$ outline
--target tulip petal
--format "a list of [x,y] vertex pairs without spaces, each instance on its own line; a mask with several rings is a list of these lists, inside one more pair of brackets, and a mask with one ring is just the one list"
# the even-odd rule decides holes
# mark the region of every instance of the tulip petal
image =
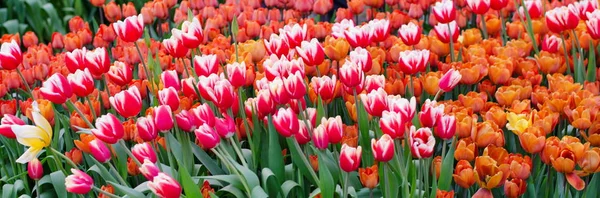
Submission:
[[[35,126],[27,125],[14,125],[10,127],[15,134],[15,135],[18,142],[23,145],[33,147],[44,147],[48,142],[49,144],[50,137],[40,128]],[[48,140],[47,142],[45,141]]]
[[52,137],[52,128],[50,124],[47,119],[40,114],[40,111],[38,107],[36,102],[33,106],[34,107],[34,111],[32,111],[32,115],[34,123],[46,133],[47,133],[49,139],[50,138]]
[[37,157],[38,153],[40,152],[42,148],[31,147],[25,151],[16,161],[18,163],[24,164],[29,162]]
[[493,196],[490,190],[484,188],[480,188],[475,194],[473,194],[472,198],[493,198]]
[[573,173],[566,173],[565,176],[569,184],[577,190],[581,191],[582,190],[584,189],[586,184],[585,183],[577,174]]

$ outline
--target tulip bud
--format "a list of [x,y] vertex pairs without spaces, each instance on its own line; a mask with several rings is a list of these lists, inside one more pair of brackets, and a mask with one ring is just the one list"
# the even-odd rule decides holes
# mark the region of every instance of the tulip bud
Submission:
[[63,75],[59,73],[55,73],[44,82],[40,90],[40,94],[46,99],[56,104],[62,104],[66,102],[68,98],[70,98],[73,94],[71,87],[67,79]]
[[152,181],[154,177],[156,177],[159,173],[160,171],[158,167],[151,161],[147,159],[144,159],[143,163],[140,168],[139,166],[139,171],[145,176],[148,181]]
[[130,83],[133,77],[132,68],[128,66],[124,63],[119,61],[115,61],[107,73],[108,77],[110,81],[120,86],[124,86]]
[[452,90],[460,81],[462,77],[462,76],[458,70],[454,70],[453,68],[448,71],[442,77],[439,82],[439,88],[445,92],[448,92]]
[[126,42],[134,42],[138,40],[143,34],[144,22],[143,15],[139,14],[141,15],[127,17],[125,20],[121,21],[120,20],[114,23],[113,22],[113,27],[118,37],[122,40]]
[[177,74],[177,71],[173,70],[169,70],[161,73],[161,82],[163,83],[164,87],[165,88],[172,87],[177,91],[179,91],[181,88],[180,81]]
[[174,125],[173,116],[171,108],[167,105],[160,105],[154,109],[154,117],[153,115],[154,120],[154,124],[157,130],[162,132],[166,132],[172,129]]
[[275,104],[271,97],[270,91],[268,90],[259,90],[257,94],[255,99],[256,105],[256,109],[255,109],[259,114],[260,115],[267,115],[272,113],[275,109]]
[[94,85],[94,80],[91,74],[87,68],[86,68],[82,71],[83,70],[78,70],[73,73],[69,74],[67,77],[68,80],[73,92],[78,96],[81,97],[85,97],[93,92],[95,88]]
[[110,58],[106,49],[101,47],[102,48],[97,48],[92,51],[87,51],[85,54],[85,63],[91,74],[98,76],[108,72],[110,68]]
[[176,180],[164,173],[158,173],[153,179],[153,180],[148,183],[148,186],[152,192],[156,194],[158,197],[165,198],[177,198],[181,196],[181,192],[182,190],[180,185]]
[[236,87],[240,87],[246,84],[246,72],[247,71],[246,67],[245,62],[243,62],[239,63],[235,62],[231,64],[227,64],[227,69],[228,79],[233,86]]
[[330,141],[329,140],[328,133],[327,133],[324,125],[320,125],[313,129],[313,133],[312,140],[314,145],[319,149],[324,150],[322,149],[327,149],[328,146]]
[[180,101],[179,96],[175,88],[172,87],[168,87],[168,88],[161,90],[158,93],[159,102],[161,105],[165,105],[169,106],[172,110],[176,110],[180,107],[179,106]]
[[142,105],[142,99],[139,90],[136,86],[131,86],[128,90],[124,90],[109,98],[109,100],[113,108],[122,116],[127,118],[135,116],[141,111]]
[[387,94],[382,88],[377,89],[379,90],[374,90],[367,94],[361,94],[360,96],[361,100],[363,103],[366,110],[370,115],[375,116],[381,117],[383,111],[387,110],[388,109],[388,105]]
[[70,73],[74,73],[77,70],[82,70],[86,67],[85,58],[86,60],[85,55],[87,51],[85,47],[81,49],[76,49],[71,52],[66,52],[64,61],[66,66]]
[[220,138],[218,134],[214,131],[214,129],[205,123],[198,127],[199,128],[195,130],[196,137],[202,148],[207,149],[211,149],[217,146],[220,142]]
[[183,110],[176,114],[175,117],[177,124],[177,126],[183,130],[183,131],[190,132],[194,131],[196,127],[195,118],[191,113],[186,110]]
[[138,135],[142,140],[147,141],[151,141],[155,139],[157,137],[158,133],[157,129],[155,127],[154,122],[151,116],[149,117],[140,117],[137,119],[136,128],[137,126]]
[[325,118],[323,117],[320,124],[324,126],[328,137],[329,143],[335,144],[339,143],[342,139],[343,135],[343,124],[340,116],[335,116],[337,117]]
[[13,126],[11,125],[25,125],[25,122],[17,117],[13,115],[9,114],[4,114],[4,115],[0,121],[0,135],[11,139],[15,139],[16,137],[11,127]]
[[341,148],[339,160],[340,167],[343,171],[347,172],[351,172],[357,170],[360,164],[361,154],[362,154],[362,150],[361,146],[356,147],[358,148],[351,147],[346,144],[343,144]]
[[124,127],[118,118],[109,112],[108,114],[102,116],[97,119],[95,125],[97,129],[92,129],[92,133],[99,139],[109,144],[114,144],[124,136]]
[[456,18],[456,11],[454,6],[454,2],[451,0],[442,0],[441,2],[437,2],[432,8],[432,12],[438,22],[443,23],[448,23],[455,20]]
[[403,138],[404,136],[405,129],[404,120],[402,120],[402,116],[400,113],[396,112],[387,111],[383,111],[382,116],[379,122],[379,125],[381,129],[384,134],[388,134],[392,139],[399,138]]
[[413,157],[418,158],[428,158],[433,155],[433,151],[435,144],[435,138],[434,138],[430,128],[420,128],[419,130],[415,130],[415,126],[411,126],[410,131],[409,140],[411,152]]
[[371,142],[371,146],[374,157],[376,161],[385,162],[386,162],[392,159],[394,155],[394,144],[392,139],[389,135],[385,134],[378,140],[372,139]]
[[[364,73],[362,69],[355,63],[351,61],[346,61],[343,66],[339,69],[340,80],[346,87],[353,88],[359,86],[363,87],[361,85],[364,80]],[[358,89],[357,92],[359,91]]]
[[219,63],[216,55],[212,54],[211,55],[207,55],[197,56],[194,57],[194,65],[195,71],[198,76],[208,76],[212,74],[216,74],[218,70],[219,66]]
[[311,141],[311,138],[309,132],[310,128],[312,128],[311,124],[309,122],[308,127],[303,120],[299,120],[299,129],[298,133],[295,134],[294,137],[299,144],[302,145],[303,145]]
[[111,158],[111,153],[107,146],[106,146],[104,142],[103,142],[98,139],[94,139],[88,143],[88,147],[90,148],[90,152],[95,159],[101,163],[105,163],[108,162]]
[[28,175],[31,179],[36,180],[38,180],[42,178],[43,176],[43,167],[40,161],[36,158],[34,158],[28,163],[27,168]]
[[301,45],[300,47],[296,47],[296,51],[306,65],[311,66],[315,66],[319,65],[323,62],[325,58],[325,54],[324,49],[321,44],[320,44],[316,38],[313,38],[310,42],[306,41],[302,41]]
[[299,128],[299,124],[297,116],[293,111],[291,108],[280,108],[273,116],[273,126],[274,124],[276,130],[280,134],[285,137],[291,137],[295,133],[297,132]]
[[398,32],[399,32],[399,36],[403,43],[409,46],[413,46],[416,45],[420,42],[422,31],[421,27],[411,22],[411,23],[406,24],[401,26]]
[[133,146],[131,150],[132,153],[137,160],[141,162],[147,160],[148,160],[153,163],[157,163],[157,156],[151,144],[147,142],[143,142],[145,143],[139,143]]
[[372,66],[372,58],[368,51],[363,48],[359,47],[354,50],[355,51],[350,52],[350,56],[349,54],[350,60],[354,63],[355,63],[361,67],[363,72],[367,72],[371,70]]
[[165,39],[164,38],[162,43],[166,52],[175,58],[185,58],[189,51],[189,49],[185,47],[182,41],[181,41],[176,38],[177,30],[176,32],[174,28],[173,30],[173,35],[169,38]]
[[94,182],[92,178],[87,174],[86,173],[81,171],[74,168],[72,168],[71,171],[73,174],[68,176],[65,178],[65,182],[66,190],[71,193],[80,194],[86,194],[92,189]]
[[434,132],[439,137],[445,140],[451,139],[454,135],[456,132],[456,120],[454,116],[450,115],[443,115],[439,121],[438,120],[437,125]]
[[218,134],[223,138],[228,138],[232,137],[235,133],[236,132],[234,120],[227,114],[223,113],[225,114],[222,114],[223,118],[216,118],[215,121],[215,128]]
[[437,105],[435,101],[430,101],[428,98],[423,105],[422,108],[421,112],[419,112],[419,119],[423,127],[428,127],[430,128],[435,126],[437,121],[440,120],[443,114],[444,110],[444,106],[443,104],[439,105]]
[[195,108],[191,110],[192,115],[196,117],[193,118],[198,122],[198,125],[206,124],[212,128],[215,124],[215,115],[210,107],[207,103],[203,103],[205,104],[200,105]]

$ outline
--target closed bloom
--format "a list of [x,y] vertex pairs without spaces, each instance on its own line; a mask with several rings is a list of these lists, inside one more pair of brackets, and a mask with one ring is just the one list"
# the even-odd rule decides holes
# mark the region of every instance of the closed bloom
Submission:
[[388,105],[387,94],[384,89],[380,88],[379,89],[371,91],[370,93],[366,94],[361,94],[360,96],[361,100],[363,103],[366,110],[370,115],[374,116],[381,117],[383,111],[387,110],[388,109]]
[[330,141],[329,140],[328,134],[326,130],[324,125],[320,125],[313,129],[313,133],[312,138],[314,146],[321,150],[326,149],[327,149],[328,146]]
[[66,52],[64,62],[69,72],[73,73],[77,70],[83,70],[86,66],[86,57],[85,55],[87,51],[85,47],[81,49],[76,49],[70,52]]
[[470,188],[475,182],[474,172],[473,168],[469,162],[470,161],[464,160],[459,160],[454,171],[453,178],[456,183],[460,186],[464,188]]
[[554,35],[546,35],[543,40],[542,43],[542,50],[552,53],[557,53],[562,45],[562,40],[561,38]]
[[441,2],[437,2],[432,8],[432,12],[438,22],[443,23],[448,23],[455,20],[456,16],[456,11],[454,6],[454,2],[451,0],[442,0]]
[[504,8],[508,5],[509,0],[498,0],[496,1],[489,1],[490,3],[490,8],[494,10],[500,10]]
[[154,109],[154,124],[157,130],[162,132],[166,132],[172,129],[174,125],[173,115],[170,106],[166,105],[160,105]]
[[402,120],[408,121],[412,120],[415,114],[416,110],[416,99],[413,95],[410,100],[403,98],[399,96],[393,96],[388,98],[388,109],[393,112],[397,112],[402,114]]
[[21,64],[22,60],[22,53],[19,45],[15,40],[11,40],[11,42],[4,42],[0,48],[0,68],[7,70],[11,70],[15,69]]
[[280,34],[280,35],[284,36],[285,40],[290,48],[295,48],[298,46],[300,46],[302,41],[306,38],[307,32],[307,25],[305,24],[301,26],[297,23],[293,25],[287,25],[283,27],[283,28],[279,30]]
[[94,84],[94,80],[91,74],[87,68],[86,68],[82,71],[83,70],[78,70],[73,73],[69,74],[67,77],[68,80],[73,92],[76,95],[80,97],[85,97],[94,91],[95,87]]
[[586,13],[586,15],[588,19],[589,20],[585,21],[588,32],[592,38],[596,39],[600,39],[600,10],[594,10],[594,11],[590,13]]
[[444,106],[443,104],[439,105],[437,105],[435,101],[430,101],[428,98],[423,105],[421,111],[420,113],[419,111],[419,119],[423,127],[430,127],[430,128],[435,126],[438,120],[440,120],[444,112]]
[[432,157],[435,144],[435,138],[434,138],[430,128],[421,128],[416,131],[414,126],[411,126],[410,131],[409,140],[411,152],[413,157],[418,158],[427,158]]
[[135,116],[141,111],[142,105],[141,96],[137,86],[131,86],[128,90],[124,90],[118,93],[114,96],[109,98],[110,103],[115,110],[122,116],[127,118]]
[[367,188],[372,189],[376,187],[378,185],[379,181],[378,167],[377,164],[372,165],[374,166],[363,168],[359,168],[359,177],[362,185]]
[[274,53],[277,57],[286,56],[287,56],[289,51],[290,47],[286,41],[285,43],[285,38],[280,36],[276,34],[271,34],[269,40],[264,39],[264,44],[267,51],[270,55]]
[[408,75],[413,75],[419,72],[424,70],[428,62],[430,53],[429,50],[411,50],[409,51],[404,51],[400,52],[400,54],[398,62],[400,63],[400,67],[403,72]]
[[311,78],[311,85],[312,87],[321,98],[326,101],[332,99],[335,95],[337,80],[335,74],[330,77],[329,76],[315,77]]
[[239,62],[233,62],[235,63],[227,64],[227,66],[226,66],[228,78],[232,86],[236,87],[240,87],[246,84],[246,75],[247,69],[245,63],[246,62],[237,63]]
[[364,72],[367,72],[371,70],[373,64],[372,62],[372,58],[370,54],[366,49],[359,47],[357,47],[354,51],[350,52],[350,61],[360,66]]
[[92,178],[87,174],[86,173],[81,171],[74,168],[72,168],[71,171],[73,174],[65,178],[65,182],[66,190],[71,193],[80,194],[86,194],[92,189],[94,182]]
[[141,15],[127,17],[125,20],[121,21],[120,20],[114,23],[113,22],[113,27],[115,31],[115,32],[119,38],[126,42],[134,42],[136,41],[142,36],[143,32],[144,24],[143,15],[139,14]]
[[438,120],[437,125],[434,132],[439,137],[445,140],[449,140],[450,139],[455,135],[456,131],[456,119],[454,116],[450,115],[443,115],[439,121]]
[[392,139],[399,138],[403,138],[404,136],[405,129],[404,120],[402,120],[402,116],[401,114],[397,112],[388,111],[384,111],[383,110],[381,119],[379,121],[379,126],[384,134],[385,134],[389,135]]
[[579,23],[579,19],[577,9],[572,5],[567,6],[563,6],[555,8],[545,13],[546,19],[546,24],[549,30],[556,33],[560,33],[563,31],[568,30],[575,29]]
[[358,86],[362,86],[361,84],[364,80],[363,70],[357,64],[352,62],[353,61],[346,61],[342,67],[340,68],[339,73],[341,82],[347,87],[350,88],[354,88]]
[[157,157],[156,153],[153,148],[153,147],[150,143],[146,142],[142,143],[139,143],[133,146],[131,150],[131,151],[134,156],[138,161],[143,162],[146,160],[148,160],[153,163],[157,163]]
[[172,87],[168,87],[168,88],[161,90],[158,93],[159,103],[162,105],[168,105],[171,109],[172,110],[176,110],[179,108],[180,100],[176,89]]
[[235,99],[236,95],[236,94],[233,87],[228,80],[222,79],[218,81],[217,81],[214,86],[214,90],[212,100],[215,104],[215,105],[221,109],[226,109],[231,107]]
[[386,40],[389,37],[390,33],[390,21],[386,19],[376,19],[369,21],[369,23],[368,23],[371,27],[373,32],[372,33],[372,38],[373,42],[382,42]]
[[541,17],[543,12],[542,4],[540,0],[525,0],[524,2],[524,6],[519,9],[519,12],[524,19],[525,17],[525,15],[523,11],[523,8],[527,11],[531,19],[536,19]]
[[414,46],[412,45],[417,45],[420,41],[422,34],[422,30],[420,26],[416,24],[412,22],[407,24],[402,25],[398,31],[399,35],[400,38],[405,45]]
[[273,123],[276,129],[282,136],[286,137],[290,137],[295,133],[297,132],[299,128],[299,124],[297,116],[295,112],[290,108],[280,108],[273,116]]
[[344,35],[349,44],[354,48],[361,47],[367,47],[371,42],[371,38],[372,40],[371,34],[370,27],[366,26],[363,26],[366,28],[356,27],[350,27],[346,30],[344,31]]
[[162,198],[179,198],[181,195],[182,189],[180,185],[176,180],[164,173],[158,173],[158,175],[153,178],[153,180],[148,183],[148,188],[155,194],[159,197]]
[[194,65],[195,71],[198,76],[208,76],[211,74],[216,74],[218,70],[219,64],[218,60],[216,55],[212,54],[208,55],[196,56],[194,58]]
[[204,123],[195,130],[196,137],[202,148],[207,149],[211,149],[217,146],[220,142],[220,138],[218,134],[216,133],[214,129],[205,123]]
[[362,150],[361,146],[356,147],[358,148],[351,147],[346,144],[343,144],[341,148],[339,161],[341,169],[346,172],[351,172],[357,170],[360,164],[361,154],[362,154]]
[[467,4],[470,9],[471,9],[473,13],[480,15],[482,15],[486,13],[490,8],[490,0],[467,0]]
[[110,58],[106,49],[101,47],[102,48],[97,48],[92,51],[87,51],[85,54],[85,63],[87,67],[93,75],[95,75],[99,76],[109,71],[110,67]]
[[446,24],[441,23],[437,24],[434,28],[434,30],[439,40],[444,43],[449,43],[451,38],[454,43],[456,43],[457,42],[460,32],[459,26],[457,25],[456,21],[452,21]]
[[378,140],[372,139],[371,142],[371,146],[374,157],[376,161],[385,162],[386,162],[392,159],[394,155],[394,145],[393,140],[389,135],[385,134]]
[[222,114],[223,118],[216,118],[215,121],[215,128],[218,134],[223,138],[228,138],[232,137],[235,133],[235,122],[228,114],[224,113]]
[[302,41],[301,46],[297,47],[296,46],[296,51],[306,65],[311,66],[315,66],[319,65],[324,61],[325,55],[324,49],[323,47],[316,38],[313,38],[310,42],[308,41]]
[[16,138],[16,136],[12,129],[12,125],[25,125],[25,122],[19,118],[13,115],[9,114],[4,114],[4,115],[0,121],[0,135],[8,138],[12,139]]
[[462,78],[462,76],[458,70],[454,70],[453,68],[449,70],[442,76],[442,77],[439,82],[439,88],[445,92],[449,92],[450,91],[459,83]]
[[344,131],[343,130],[343,125],[342,120],[340,116],[336,116],[336,117],[325,118],[323,117],[321,121],[321,125],[325,127],[326,132],[330,143],[335,144],[339,143],[342,140]]
[[132,68],[128,66],[124,63],[119,61],[115,61],[107,73],[108,77],[110,81],[120,86],[124,86],[130,83],[133,77],[133,75]]
[[62,104],[66,102],[68,98],[70,98],[73,94],[71,86],[69,86],[69,82],[66,77],[59,73],[55,73],[44,82],[40,90],[40,94],[46,99],[56,104]]
[[185,110],[182,110],[182,111],[175,115],[176,123],[177,121],[177,126],[183,130],[183,131],[190,132],[195,130],[196,128],[196,121],[194,115],[192,115],[189,111]]
[[183,58],[188,54],[189,50],[188,48],[184,46],[183,41],[177,39],[175,36],[176,29],[173,29],[173,34],[170,38],[164,39],[162,43],[165,48],[165,51],[172,56],[176,58]]
[[43,176],[43,167],[40,161],[36,158],[33,158],[27,165],[27,172],[29,177],[34,180],[38,180],[42,178]]
[[92,155],[95,159],[101,163],[105,163],[109,161],[111,158],[111,153],[107,146],[106,146],[104,142],[103,142],[98,139],[94,139],[88,143],[89,148]]
[[155,126],[152,118],[151,116],[149,117],[139,117],[137,120],[136,125],[138,133],[138,135],[142,140],[146,141],[150,141],[154,140],[157,136],[158,135],[158,131]]
[[139,170],[144,176],[149,181],[153,181],[153,178],[157,176],[160,172],[160,170],[154,163],[147,159],[144,159],[143,163],[140,168],[139,166]]
[[124,136],[124,126],[117,117],[110,113],[102,116],[96,119],[96,124],[95,122],[96,129],[92,129],[92,133],[99,139],[106,143],[110,144],[114,144]]
[[364,89],[368,93],[374,90],[376,90],[380,88],[384,88],[386,83],[385,80],[385,76],[383,75],[368,75],[367,77],[366,75]]
[[290,75],[286,78],[285,78],[283,82],[285,89],[287,92],[291,99],[298,99],[303,98],[306,93],[306,86],[304,80],[304,76],[298,71],[294,72],[296,73]]
[[181,26],[181,30],[175,29],[172,30],[173,35],[179,40],[180,40],[185,47],[191,49],[197,48],[203,41],[204,37],[202,27],[198,19],[199,18],[193,17],[192,21],[184,21]]

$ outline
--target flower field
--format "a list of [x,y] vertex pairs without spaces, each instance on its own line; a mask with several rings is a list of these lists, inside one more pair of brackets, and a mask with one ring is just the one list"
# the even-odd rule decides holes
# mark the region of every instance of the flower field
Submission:
[[600,72],[597,68],[600,34],[600,8],[597,0],[296,0],[159,0],[126,2],[118,0],[59,1],[7,0],[0,3],[0,197],[134,197],[253,197],[341,197],[600,197]]

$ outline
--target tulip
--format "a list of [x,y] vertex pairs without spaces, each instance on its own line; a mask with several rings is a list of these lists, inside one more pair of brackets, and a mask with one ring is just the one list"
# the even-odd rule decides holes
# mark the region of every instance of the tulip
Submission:
[[110,144],[114,144],[124,136],[124,126],[117,117],[110,113],[102,116],[96,119],[96,124],[95,122],[96,129],[91,129],[94,136],[106,143]]
[[330,141],[329,140],[328,134],[326,130],[324,125],[320,125],[313,129],[313,134],[312,139],[314,146],[321,150],[326,149],[327,149],[328,146]]
[[331,0],[315,0],[313,5],[313,9],[314,13],[321,15],[324,15],[330,11],[333,7],[333,1]]
[[68,75],[67,78],[74,94],[80,97],[85,97],[92,93],[93,92],[95,88],[94,84],[94,80],[91,74],[87,68],[86,68],[82,71],[83,70],[78,70]]
[[445,92],[448,92],[452,90],[460,81],[462,77],[462,76],[458,70],[454,70],[453,68],[449,70],[442,76],[442,77],[439,82],[439,88]]
[[148,183],[148,188],[155,194],[159,197],[162,198],[177,198],[181,197],[182,189],[180,185],[176,180],[164,173],[158,173],[153,179],[153,180]]
[[414,126],[411,126],[410,131],[409,140],[411,152],[413,157],[418,158],[427,158],[432,157],[435,144],[435,138],[434,138],[430,128],[421,128],[416,131]]
[[545,19],[547,26],[549,30],[555,33],[559,33],[559,34],[563,31],[568,30],[575,29],[579,23],[579,19],[577,9],[572,5],[567,6],[558,7],[548,11],[545,14],[546,18]]
[[15,69],[22,63],[23,59],[22,53],[19,44],[14,40],[9,41],[11,42],[6,42],[2,43],[2,45],[0,49],[0,68],[7,70],[11,70]]
[[291,99],[298,99],[303,98],[306,93],[306,86],[304,80],[304,76],[299,73],[301,72],[298,71],[284,79],[283,83],[288,95],[289,95]]
[[17,117],[13,115],[9,114],[4,114],[1,120],[0,121],[0,135],[6,137],[6,138],[15,139],[16,137],[15,133],[13,132],[12,127],[14,125],[25,125],[25,122]]
[[508,123],[506,124],[506,128],[512,131],[516,134],[518,135],[524,132],[532,125],[531,120],[527,118],[528,116],[524,114],[516,114],[512,112],[511,112],[507,114],[507,119]]
[[389,36],[390,34],[390,21],[386,19],[375,19],[370,21],[369,21],[368,25],[369,24],[373,30],[372,35],[373,39],[372,37],[373,42],[382,42],[386,40]]
[[66,66],[69,71],[69,72],[73,73],[77,70],[83,70],[86,66],[86,57],[85,55],[87,51],[85,47],[81,49],[76,49],[70,52],[66,52],[64,61]]
[[365,80],[364,90],[368,92],[366,93],[369,93],[374,90],[378,90],[380,88],[384,88],[386,83],[385,80],[385,76],[383,75],[368,75]]
[[299,128],[299,124],[297,116],[294,111],[290,108],[280,108],[273,116],[273,124],[275,128],[282,136],[287,137],[291,137],[295,133],[297,132]]
[[274,110],[275,112],[275,103],[271,97],[270,91],[268,90],[259,90],[257,94],[255,99],[256,105],[255,111],[256,111],[261,115],[265,115],[273,113]]
[[44,82],[40,90],[40,94],[46,99],[56,104],[62,104],[66,102],[68,98],[70,98],[73,94],[71,87],[68,80],[63,75],[59,73],[55,73]]
[[489,5],[491,9],[499,11],[506,7],[508,4],[509,0],[499,0],[495,1],[489,1]]
[[308,127],[303,120],[299,120],[299,129],[298,133],[295,134],[294,137],[299,144],[302,145],[303,145],[311,141],[311,136],[310,138],[309,130],[312,130],[312,126],[311,123],[308,123]]
[[229,138],[233,136],[235,134],[236,130],[235,123],[233,119],[227,114],[224,113],[222,114],[223,118],[216,118],[215,123],[215,128],[217,133],[223,138]]
[[169,70],[162,72],[160,78],[164,88],[168,88],[171,87],[175,89],[177,91],[181,89],[181,84],[179,78],[177,74],[177,71],[173,70]]
[[120,39],[126,42],[134,42],[138,40],[142,35],[143,33],[144,23],[143,15],[139,14],[141,15],[127,17],[126,19],[122,21],[120,20],[114,23],[113,26],[115,32]]
[[366,26],[365,25],[365,29],[358,27],[351,27],[344,31],[344,36],[348,42],[353,48],[362,47],[367,47],[371,42],[371,32],[366,30],[371,28]]
[[280,35],[284,36],[285,40],[289,47],[293,49],[301,45],[302,41],[304,41],[307,35],[307,25],[305,24],[301,26],[297,23],[292,26],[291,25],[287,25],[280,29],[279,30]]
[[437,105],[435,101],[430,101],[428,98],[423,105],[421,111],[420,113],[419,111],[419,119],[423,127],[427,127],[431,128],[435,126],[438,120],[442,118],[444,111],[444,106],[443,104],[439,105]]
[[27,168],[27,172],[29,177],[34,180],[38,180],[42,178],[43,176],[43,167],[40,161],[36,158],[34,158],[28,163]]
[[[211,101],[215,99],[214,94],[214,87],[216,83],[217,82],[221,80],[221,79],[218,75],[213,73],[207,76],[201,76],[200,75],[197,89],[202,97],[203,98],[208,100]],[[188,86],[187,85],[183,88],[185,92],[185,89],[191,89],[193,91],[197,91],[192,87],[194,86],[193,79],[189,86],[191,87],[189,88],[185,88]],[[182,83],[186,84],[189,82],[183,82]]]
[[149,117],[140,117],[137,119],[136,126],[138,134],[138,135],[142,140],[146,141],[150,141],[154,140],[157,136],[158,135],[158,131],[155,126],[152,118],[151,116]]
[[379,121],[379,126],[381,129],[383,133],[388,135],[393,139],[399,138],[403,138],[404,136],[405,128],[404,124],[405,122],[406,121],[402,120],[402,116],[400,113],[396,112],[387,111],[383,111],[382,114],[381,118]]
[[115,110],[122,116],[127,118],[135,116],[141,111],[142,105],[142,99],[139,91],[137,86],[131,86],[128,90],[124,90],[120,92],[109,98],[110,103]]
[[393,112],[401,113],[402,117],[402,120],[407,121],[411,121],[413,118],[415,114],[416,110],[416,100],[415,96],[411,97],[410,101],[406,99],[399,96],[388,97],[388,109]]
[[[470,8],[472,12],[478,15],[482,15],[486,13],[490,8],[490,0],[467,0],[467,4],[469,8]],[[486,20],[484,19],[483,19],[481,20]]]
[[177,124],[177,126],[183,130],[184,131],[189,132],[194,131],[196,127],[195,118],[191,113],[186,110],[183,110],[176,114],[175,117]]
[[133,77],[132,68],[128,66],[124,63],[116,60],[110,68],[107,74],[110,81],[120,86],[124,86],[130,83]]
[[306,65],[311,66],[317,66],[321,64],[324,60],[325,56],[325,52],[323,47],[319,42],[317,39],[313,38],[310,42],[306,41],[302,41],[301,46],[297,47],[296,46],[296,51]]
[[202,27],[198,19],[199,18],[193,17],[192,21],[184,21],[181,26],[181,30],[175,29],[172,30],[173,35],[187,48],[190,49],[194,49],[196,48],[203,42],[204,36],[203,32]]
[[85,63],[91,74],[98,76],[108,72],[110,68],[110,58],[106,49],[101,47],[102,48],[97,48],[92,51],[89,51],[85,52]]
[[266,49],[269,54],[270,55],[274,54],[278,57],[284,56],[288,55],[288,54],[290,47],[286,41],[285,43],[285,38],[279,36],[275,34],[271,34],[270,39],[268,40],[264,39],[264,44]]
[[412,22],[407,24],[402,25],[398,31],[400,39],[405,45],[412,46],[416,45],[420,42],[422,34],[422,30],[420,26]]
[[351,147],[346,144],[343,144],[341,148],[339,160],[340,166],[341,169],[346,172],[351,172],[357,170],[360,164],[360,161],[362,152],[362,148],[359,146],[357,148]]
[[168,105],[171,109],[172,110],[176,110],[179,108],[180,100],[180,99],[175,88],[171,87],[168,87],[168,88],[161,90],[158,93],[159,103],[162,105]]
[[208,55],[196,56],[194,58],[194,65],[195,71],[198,76],[208,76],[212,74],[216,74],[218,70],[219,64],[218,60],[216,55],[212,54]]
[[586,17],[589,19],[586,21],[585,21],[588,32],[592,38],[596,39],[600,39],[600,10],[594,10],[594,11],[590,13],[586,13]]
[[228,80],[230,81],[231,85],[237,88],[238,87],[244,86],[246,83],[246,79],[247,73],[246,75],[247,70],[245,62],[237,63],[239,62],[233,62],[235,63],[227,64],[226,68],[227,70]]
[[379,89],[371,91],[370,93],[366,94],[361,94],[360,97],[367,112],[368,113],[373,116],[381,117],[383,111],[387,110],[388,109],[388,105],[387,94],[384,89],[380,88]]
[[537,19],[541,17],[543,12],[542,4],[540,0],[525,0],[524,2],[524,6],[519,9],[520,16],[521,15],[524,19],[525,15],[524,14],[523,9],[527,10],[528,13],[530,18],[533,19]]
[[413,75],[421,71],[425,70],[425,66],[427,65],[429,58],[430,53],[429,50],[411,50],[409,51],[404,51],[400,52],[399,60],[398,61],[400,64],[400,68],[405,74],[409,75]]
[[84,172],[81,171],[74,168],[72,168],[71,171],[73,174],[68,176],[65,178],[65,182],[66,190],[71,193],[80,194],[86,194],[92,189],[94,182],[94,181],[89,175]]
[[98,139],[94,139],[88,143],[89,148],[92,155],[97,161],[101,163],[105,163],[109,161],[111,158],[111,153],[106,144]]
[[473,168],[469,162],[470,161],[463,160],[459,160],[454,171],[453,178],[456,183],[460,186],[464,188],[470,188],[475,182],[474,172]]
[[196,137],[202,148],[207,149],[211,149],[217,146],[220,142],[220,138],[218,134],[216,133],[214,129],[205,123],[201,125],[195,130]]
[[552,53],[557,53],[561,47],[562,42],[561,38],[557,37],[558,36],[552,35],[550,36],[546,35],[542,43],[542,50]]
[[170,106],[166,105],[160,105],[154,109],[154,124],[157,130],[162,132],[166,132],[172,129],[174,125],[172,110],[171,110]]
[[173,29],[173,34],[170,38],[164,39],[162,43],[164,47],[166,52],[170,55],[176,58],[185,58],[189,51],[189,48],[185,47],[183,41],[177,39],[175,35],[175,30],[177,29]]
[[326,101],[331,99],[335,97],[337,80],[335,75],[332,75],[331,79],[329,76],[315,77],[311,78],[311,85],[312,87],[322,99]]
[[329,141],[329,143],[335,144],[339,143],[342,139],[343,135],[343,124],[340,116],[335,116],[337,117],[325,118],[323,117],[321,121],[321,126],[322,124],[325,128]]
[[139,166],[139,170],[145,178],[146,177],[147,180],[152,181],[154,177],[156,177],[160,171],[158,167],[151,161],[147,159],[144,159],[142,164],[140,168]]
[[139,143],[133,146],[131,150],[132,153],[137,160],[141,162],[148,160],[153,163],[157,163],[157,157],[156,153],[153,148],[153,147],[150,143],[146,142],[142,143]]
[[449,23],[455,20],[456,18],[456,11],[454,6],[454,2],[451,0],[442,0],[441,2],[437,2],[432,8],[432,12],[436,19],[439,23]]
[[[340,80],[346,87],[350,88],[354,88],[358,86],[361,86],[361,84],[364,80],[364,73],[362,69],[357,64],[352,62],[353,61],[346,61],[343,66],[339,69]],[[358,89],[357,92],[359,91]]]
[[377,164],[372,165],[374,166],[363,168],[359,168],[359,176],[361,184],[365,187],[371,189],[373,189],[378,185],[379,181],[378,168]]
[[371,56],[367,50],[363,48],[359,47],[357,47],[354,51],[350,52],[350,61],[360,66],[361,67],[363,72],[367,72],[371,70],[372,66],[373,65]]
[[449,140],[450,139],[455,135],[456,131],[456,119],[454,116],[450,115],[443,115],[437,124],[437,125],[434,132],[439,137],[445,140]]
[[439,40],[444,43],[450,43],[451,39],[453,43],[456,43],[458,39],[460,32],[460,31],[459,27],[455,21],[451,21],[453,22],[445,23],[446,24],[441,23],[437,24],[434,28],[434,30]]
[[289,93],[288,93],[283,81],[280,77],[276,77],[275,79],[268,84],[270,94],[272,99],[278,104],[283,104],[287,103],[290,99]]
[[376,161],[382,162],[386,162],[392,159],[394,155],[394,145],[393,140],[389,135],[385,134],[378,140],[372,139],[371,142],[371,146],[374,157]]

